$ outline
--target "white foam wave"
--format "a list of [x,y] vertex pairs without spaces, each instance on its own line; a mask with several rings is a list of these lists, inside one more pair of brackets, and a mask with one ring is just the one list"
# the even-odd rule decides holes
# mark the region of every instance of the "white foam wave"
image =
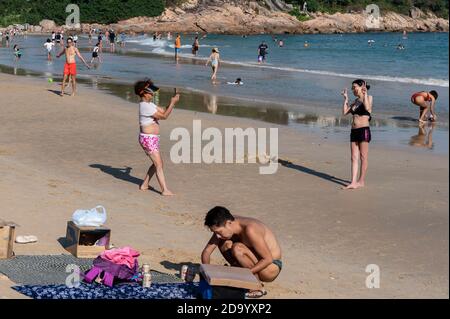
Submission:
[[304,69],[300,69],[285,67],[277,67],[269,65],[262,65],[255,63],[249,62],[245,62],[223,61],[223,63],[234,65],[238,65],[248,67],[253,67],[266,69],[279,70],[283,71],[304,73],[320,75],[340,77],[349,78],[362,78],[366,80],[380,81],[385,82],[392,82],[412,84],[428,85],[433,86],[445,87],[449,87],[449,80],[444,79],[424,78],[420,79],[407,77],[399,77],[376,75],[365,75],[348,73],[340,73],[329,71],[316,70]]

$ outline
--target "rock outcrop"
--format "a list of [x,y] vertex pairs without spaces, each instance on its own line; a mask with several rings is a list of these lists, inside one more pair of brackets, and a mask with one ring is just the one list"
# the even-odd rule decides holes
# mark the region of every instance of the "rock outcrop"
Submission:
[[[310,20],[302,22],[285,11],[291,8],[280,0],[262,0],[258,1],[240,0],[188,0],[178,7],[167,8],[159,17],[138,17],[118,22],[108,26],[96,24],[82,24],[81,29],[86,32],[93,28],[107,29],[111,28],[118,32],[145,33],[162,32],[188,33],[247,34],[276,34],[289,33],[293,34],[314,33],[349,33],[379,31],[396,32],[405,30],[410,31],[449,32],[449,21],[438,17],[429,12],[425,13],[416,8],[411,8],[409,16],[388,12],[375,21],[365,12],[339,13],[334,14],[310,13]],[[40,23],[41,31],[46,32],[56,29],[53,21],[44,20]]]
[[52,32],[57,27],[55,22],[52,20],[43,19],[39,24],[39,26],[43,29],[40,29],[44,32]]

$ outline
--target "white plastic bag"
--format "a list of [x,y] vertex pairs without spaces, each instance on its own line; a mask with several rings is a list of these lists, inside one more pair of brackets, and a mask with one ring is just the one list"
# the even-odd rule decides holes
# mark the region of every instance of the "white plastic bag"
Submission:
[[103,225],[106,221],[107,217],[106,210],[104,207],[99,205],[94,208],[87,210],[81,209],[77,210],[73,213],[72,220],[77,226],[88,226],[99,227]]

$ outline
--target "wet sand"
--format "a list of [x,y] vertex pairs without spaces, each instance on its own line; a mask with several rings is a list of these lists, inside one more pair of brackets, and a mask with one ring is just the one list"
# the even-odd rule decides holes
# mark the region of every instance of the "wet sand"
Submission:
[[[398,150],[377,145],[371,146],[367,188],[354,191],[341,191],[341,180],[348,180],[350,172],[348,141],[334,141],[288,127],[259,121],[176,109],[169,121],[162,123],[162,149],[169,187],[178,195],[172,198],[163,198],[153,191],[139,192],[138,187],[150,163],[138,144],[137,106],[120,98],[80,86],[78,96],[61,98],[56,94],[59,90],[58,83],[49,84],[45,80],[0,74],[0,107],[2,123],[0,127],[0,218],[14,221],[21,226],[15,231],[19,235],[38,235],[39,243],[15,246],[16,254],[54,254],[67,253],[57,240],[65,235],[66,224],[75,209],[104,205],[108,213],[107,226],[112,229],[112,241],[116,247],[129,245],[142,252],[141,261],[149,262],[154,270],[176,273],[182,263],[200,261],[200,253],[211,233],[202,226],[204,214],[215,205],[227,206],[233,213],[259,218],[271,227],[279,239],[283,250],[284,269],[275,283],[267,284],[268,298],[448,298],[448,207],[448,155]],[[275,175],[258,175],[258,164],[172,164],[169,158],[170,147],[175,143],[169,140],[170,131],[177,126],[191,129],[193,119],[201,119],[203,128],[216,127],[222,130],[227,127],[277,127],[279,131],[279,155],[281,164]],[[377,264],[381,271],[381,288],[366,289],[367,264]],[[0,297],[18,297],[15,292],[7,288],[10,282],[0,279]],[[215,254],[214,262],[223,262],[219,254]],[[155,179],[151,185],[159,189]]]

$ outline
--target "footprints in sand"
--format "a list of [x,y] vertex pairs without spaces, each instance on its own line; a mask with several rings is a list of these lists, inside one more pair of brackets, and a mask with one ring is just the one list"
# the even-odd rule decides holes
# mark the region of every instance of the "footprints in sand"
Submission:
[[10,156],[15,154],[15,152],[11,150],[0,148],[0,156]]

